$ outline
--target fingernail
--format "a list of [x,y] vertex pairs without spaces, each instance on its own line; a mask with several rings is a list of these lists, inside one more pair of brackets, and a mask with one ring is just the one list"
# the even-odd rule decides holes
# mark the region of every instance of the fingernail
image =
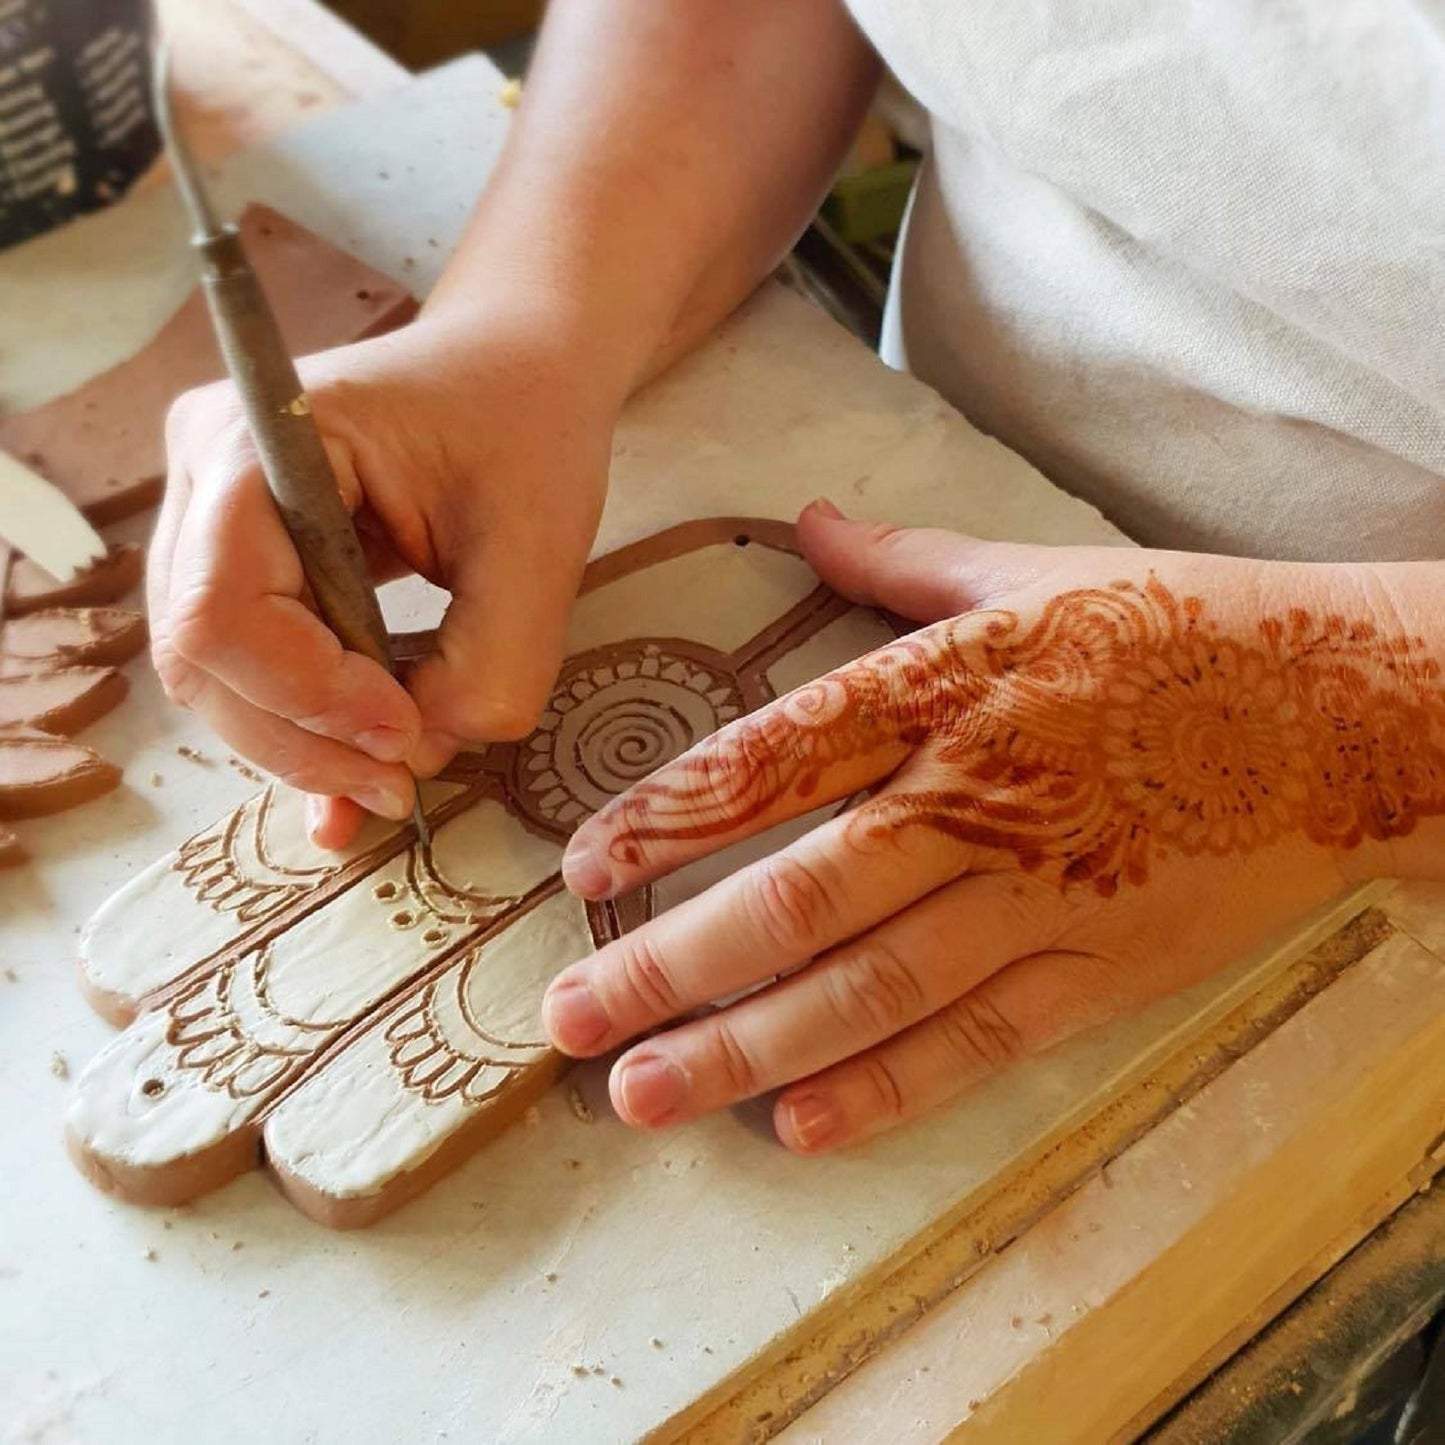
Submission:
[[356,789],[348,795],[362,807],[391,821],[401,821],[411,816],[411,803],[398,792],[386,787],[378,785]]
[[830,498],[821,497],[814,500],[811,505],[812,510],[821,515],[833,520],[843,520],[845,515]]
[[807,1094],[790,1101],[786,1106],[790,1130],[798,1146],[805,1151],[813,1151],[825,1146],[839,1134],[841,1121],[832,1104],[821,1095]]
[[305,828],[312,843],[320,846],[315,834],[325,820],[327,799],[314,795],[307,794],[304,799],[303,805]]
[[647,1125],[659,1125],[665,1123],[679,1112],[687,1092],[686,1080],[681,1070],[671,1062],[660,1058],[643,1056],[624,1060],[619,1067],[617,1077],[617,1091],[625,1113],[633,1121]]
[[407,756],[412,746],[408,735],[402,730],[388,726],[378,726],[358,733],[355,740],[357,747],[377,761],[388,763],[399,762]]
[[414,747],[410,761],[414,772],[422,776],[431,776],[447,764],[461,747],[459,741],[450,734],[432,731],[423,733]]
[[562,864],[562,874],[565,885],[574,895],[588,899],[598,899],[606,896],[612,891],[612,879],[610,870],[601,856],[590,843],[578,843],[574,841],[565,852]]
[[608,1015],[588,985],[580,980],[554,984],[545,995],[543,1010],[544,1024],[557,1047],[570,1054],[580,1054],[594,1048],[606,1037],[611,1027]]

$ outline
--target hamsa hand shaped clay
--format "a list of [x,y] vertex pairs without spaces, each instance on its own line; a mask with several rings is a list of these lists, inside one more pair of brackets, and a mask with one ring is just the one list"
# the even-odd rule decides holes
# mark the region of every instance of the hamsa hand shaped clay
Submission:
[[558,868],[569,833],[603,803],[732,719],[894,637],[885,621],[828,593],[791,548],[791,530],[777,523],[718,521],[682,526],[593,563],[572,621],[568,658],[538,727],[528,739],[464,756],[423,793],[434,842],[423,851],[410,828],[374,822],[346,854],[323,854],[307,841],[298,796],[269,788],[130,882],[90,922],[82,943],[82,978],[96,1008],[125,1028],[78,1079],[68,1118],[69,1147],[84,1172],[101,1187],[140,1203],[179,1204],[265,1161],[286,1193],[306,1214],[337,1227],[370,1223],[426,1187],[516,1117],[556,1079],[565,1062],[542,1037],[540,996],[561,967],[700,886],[685,873],[615,903],[588,906],[565,892]]

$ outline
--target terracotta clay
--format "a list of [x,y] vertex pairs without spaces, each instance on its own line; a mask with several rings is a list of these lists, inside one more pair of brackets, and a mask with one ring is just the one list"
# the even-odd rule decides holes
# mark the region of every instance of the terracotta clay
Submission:
[[[163,427],[169,404],[184,390],[218,379],[225,374],[201,293],[196,289],[150,343],[130,358],[74,391],[30,411],[0,420],[0,445],[59,486],[96,523],[109,522],[155,504],[165,473]],[[252,205],[240,217],[241,233],[293,355],[299,356],[385,332],[412,318],[417,304],[405,290],[344,251],[265,206]]]
[[11,619],[41,610],[70,605],[91,606],[115,601],[138,584],[144,569],[144,556],[139,544],[114,544],[106,557],[67,582],[59,583],[31,560],[23,557],[13,560],[5,584],[2,613]]
[[540,1029],[539,999],[555,972],[600,942],[619,936],[700,883],[689,871],[613,903],[584,905],[561,887],[560,852],[574,827],[619,792],[728,722],[896,635],[884,620],[827,592],[791,548],[791,530],[778,524],[721,520],[674,530],[593,564],[573,616],[566,663],[532,736],[462,757],[422,794],[434,840],[423,850],[410,829],[375,821],[347,853],[324,854],[308,842],[296,794],[268,789],[140,875],[94,917],[82,938],[82,977],[90,999],[109,1017],[131,1022],[79,1078],[68,1118],[69,1147],[80,1166],[99,1186],[141,1203],[180,1203],[266,1160],[282,1188],[304,1212],[334,1227],[368,1224],[430,1184],[516,1117],[566,1066]]
[[[144,618],[136,613],[107,608],[72,608],[38,605],[58,596],[115,596],[135,585],[142,562],[138,547],[115,549],[106,561],[66,586],[56,583],[25,558],[10,566],[0,617],[17,602],[19,614],[0,623],[0,817],[31,817],[76,806],[117,787],[122,773],[87,748],[55,735],[80,729],[117,705],[126,696],[127,681],[114,667],[135,655],[147,639]],[[7,829],[0,831],[0,866],[14,866],[27,858],[19,839]],[[9,552],[0,557],[0,576],[5,573]]]
[[80,664],[117,666],[135,656],[146,643],[147,632],[145,620],[139,613],[105,608],[48,608],[25,614],[0,626],[0,676],[14,676],[42,667],[49,668]]
[[[33,728],[14,726],[0,728],[0,818],[15,819],[42,816],[79,805],[114,789],[120,781],[121,771],[84,746]],[[25,856],[13,834],[0,829],[0,861],[5,861],[5,836],[11,840],[12,857],[7,861],[20,862]]]
[[126,695],[129,683],[116,669],[84,666],[73,666],[16,677],[0,677],[0,726],[24,725],[55,734],[65,734],[79,730],[115,707]]

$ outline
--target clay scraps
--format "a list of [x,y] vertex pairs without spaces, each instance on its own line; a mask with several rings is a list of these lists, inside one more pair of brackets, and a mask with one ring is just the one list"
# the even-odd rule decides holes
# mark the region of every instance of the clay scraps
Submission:
[[[143,616],[109,606],[139,583],[145,563],[140,545],[112,544],[107,555],[67,583],[58,583],[33,561],[0,546],[0,866],[24,861],[24,849],[2,822],[76,806],[117,786],[120,771],[68,737],[119,704],[128,687],[118,667],[138,653],[147,639]],[[97,524],[149,508],[160,496],[165,467],[164,422],[171,403],[181,392],[225,375],[202,295],[197,287],[151,342],[130,358],[69,393],[30,411],[0,418],[0,445],[59,488]],[[253,204],[240,218],[243,237],[293,354],[302,355],[382,333],[412,318],[417,304],[405,289],[317,235],[267,207]]]
[[113,548],[109,556],[67,584],[57,584],[26,559],[14,559],[1,547],[0,632],[0,867],[25,862],[25,849],[7,822],[57,812],[91,800],[119,785],[121,771],[69,737],[108,712],[125,697],[129,685],[118,667],[139,652],[146,640],[145,621],[141,614],[109,606],[138,581],[141,564],[139,548]]

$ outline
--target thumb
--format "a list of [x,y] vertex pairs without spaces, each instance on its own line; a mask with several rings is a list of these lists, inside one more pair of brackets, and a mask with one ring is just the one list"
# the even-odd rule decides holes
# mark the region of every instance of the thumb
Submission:
[[921,623],[935,622],[993,602],[1002,596],[1037,580],[1050,568],[1049,548],[987,541],[943,529],[905,528],[848,519],[829,501],[820,498],[803,511],[796,527],[802,554],[827,585],[853,602],[876,606]]
[[585,552],[536,527],[517,535],[490,538],[461,562],[453,578],[453,596],[437,635],[437,651],[417,665],[407,682],[422,716],[423,738],[412,761],[420,775],[435,773],[463,745],[519,739],[534,727],[558,673],[570,611],[585,564]]

